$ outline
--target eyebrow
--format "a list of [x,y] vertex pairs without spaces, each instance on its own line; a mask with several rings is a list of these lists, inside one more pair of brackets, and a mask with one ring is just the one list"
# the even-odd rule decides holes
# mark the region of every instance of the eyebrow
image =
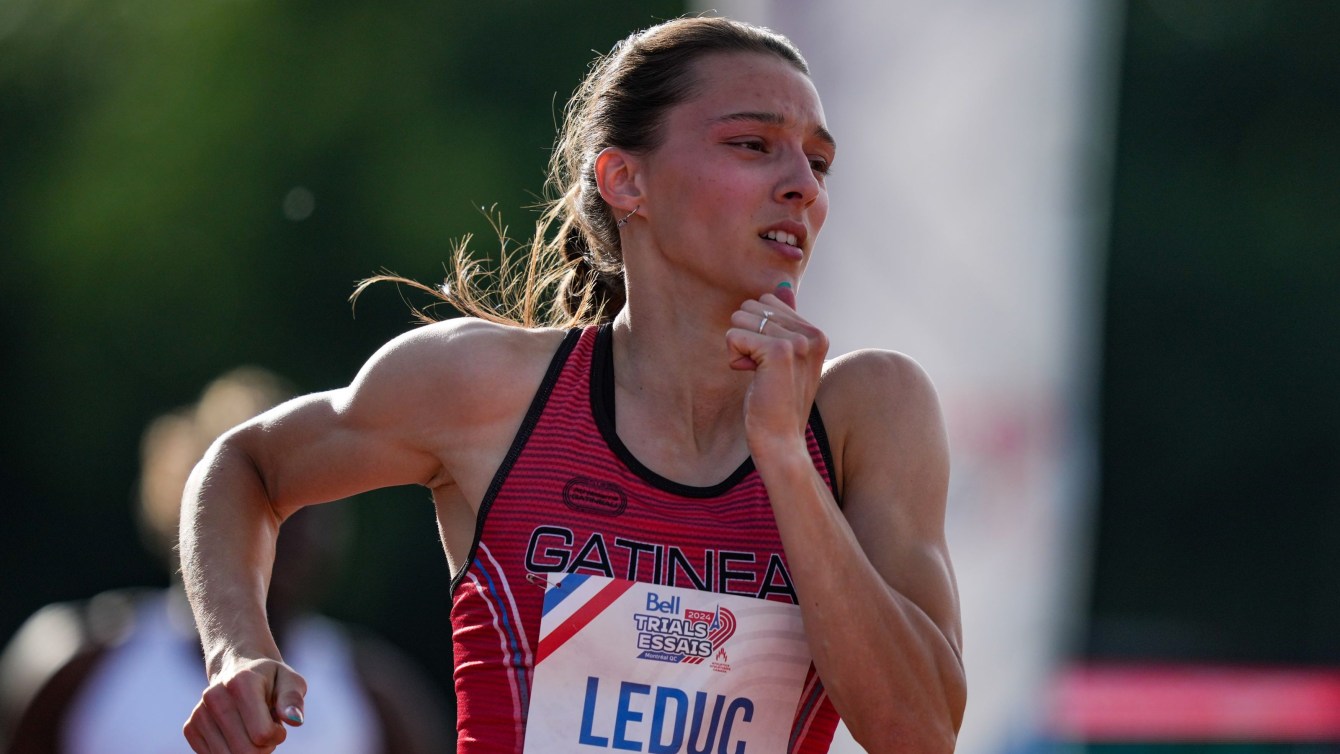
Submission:
[[[710,122],[714,123],[725,123],[746,121],[751,122],[757,122],[773,126],[785,126],[786,120],[782,115],[772,112],[763,112],[743,111],[729,114],[715,118]],[[834,137],[823,125],[815,127],[814,135],[833,149],[837,149],[837,143]]]

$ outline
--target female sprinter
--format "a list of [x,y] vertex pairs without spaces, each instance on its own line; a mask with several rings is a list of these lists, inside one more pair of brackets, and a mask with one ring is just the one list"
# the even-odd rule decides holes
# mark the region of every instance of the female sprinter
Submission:
[[347,388],[296,399],[226,434],[198,466],[185,495],[181,547],[184,575],[204,642],[209,683],[184,730],[196,752],[269,752],[304,718],[305,680],[280,657],[265,619],[265,595],[277,530],[300,507],[390,485],[417,484],[431,489],[452,580],[459,752],[826,752],[839,716],[869,752],[951,752],[966,701],[956,589],[943,531],[948,464],[941,414],[930,381],[910,359],[890,352],[861,351],[825,363],[827,338],[797,311],[795,294],[828,210],[825,180],[836,149],[805,62],[788,40],[766,30],[718,18],[687,18],[635,33],[597,62],[569,104],[549,177],[556,199],[537,230],[532,266],[554,258],[562,276],[551,315],[540,323],[536,295],[546,276],[535,271],[512,320],[481,305],[463,273],[446,288],[446,298],[472,316],[418,328],[381,348]]

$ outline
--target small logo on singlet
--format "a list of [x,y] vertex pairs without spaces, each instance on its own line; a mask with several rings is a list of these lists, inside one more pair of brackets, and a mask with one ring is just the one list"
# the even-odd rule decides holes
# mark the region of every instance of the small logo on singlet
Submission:
[[578,512],[609,516],[618,516],[626,510],[628,502],[626,493],[618,486],[608,482],[587,477],[574,477],[567,482],[563,490],[563,501],[570,508]]

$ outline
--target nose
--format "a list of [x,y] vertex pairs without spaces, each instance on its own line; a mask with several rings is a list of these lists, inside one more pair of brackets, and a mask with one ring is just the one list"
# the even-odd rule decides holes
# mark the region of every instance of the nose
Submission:
[[822,185],[811,164],[810,157],[800,150],[796,151],[785,160],[786,169],[777,186],[777,199],[785,203],[797,203],[803,206],[808,206],[816,201],[822,190]]

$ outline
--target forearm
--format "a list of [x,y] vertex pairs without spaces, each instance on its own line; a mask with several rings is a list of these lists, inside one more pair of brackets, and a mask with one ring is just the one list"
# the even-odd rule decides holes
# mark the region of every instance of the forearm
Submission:
[[280,520],[271,505],[262,479],[248,456],[234,445],[223,443],[215,446],[193,471],[184,493],[180,533],[181,574],[194,612],[210,677],[216,676],[230,659],[237,657],[281,659],[267,620],[265,605]]
[[854,737],[872,751],[951,751],[962,718],[965,690],[961,659],[950,637],[913,601],[890,585],[872,564],[803,446],[790,446],[755,458],[768,490],[798,596],[814,662],[829,695]]

